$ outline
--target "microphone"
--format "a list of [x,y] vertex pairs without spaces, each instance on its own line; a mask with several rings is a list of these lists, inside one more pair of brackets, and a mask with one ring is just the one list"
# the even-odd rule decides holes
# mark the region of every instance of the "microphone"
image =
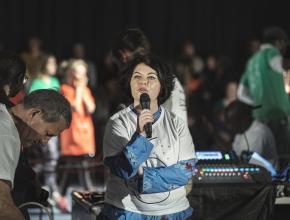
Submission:
[[[142,93],[140,97],[140,102],[142,109],[149,109],[150,111],[150,98],[148,94],[146,93]],[[144,125],[144,128],[146,135],[147,138],[151,138],[152,136],[152,124],[153,123],[149,122]]]

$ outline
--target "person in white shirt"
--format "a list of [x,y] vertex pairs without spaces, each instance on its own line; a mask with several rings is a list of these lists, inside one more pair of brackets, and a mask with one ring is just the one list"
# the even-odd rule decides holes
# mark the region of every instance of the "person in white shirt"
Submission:
[[233,149],[237,154],[240,158],[243,152],[256,152],[270,162],[274,167],[277,166],[278,158],[275,141],[274,137],[271,131],[267,125],[257,120],[252,117],[252,111],[255,107],[249,105],[239,100],[236,100],[231,103],[225,108],[224,112],[225,122],[227,127],[232,134],[235,135],[232,145]]

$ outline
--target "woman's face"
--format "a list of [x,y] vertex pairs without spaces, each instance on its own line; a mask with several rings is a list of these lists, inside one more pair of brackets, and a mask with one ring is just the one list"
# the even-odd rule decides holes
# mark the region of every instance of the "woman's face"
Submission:
[[56,59],[53,57],[49,57],[47,61],[46,68],[49,75],[55,75],[57,70],[57,66]]
[[235,100],[237,95],[237,83],[233,82],[229,82],[227,85],[226,94],[226,96],[228,99]]
[[143,63],[141,63],[137,65],[133,71],[133,72],[130,83],[131,91],[132,96],[134,100],[134,103],[139,103],[141,93],[148,93],[152,102],[157,104],[157,98],[160,92],[161,86],[160,82],[157,75],[157,72],[149,66]]
[[85,66],[81,65],[76,65],[73,72],[74,78],[78,80],[83,78],[87,76],[87,70]]

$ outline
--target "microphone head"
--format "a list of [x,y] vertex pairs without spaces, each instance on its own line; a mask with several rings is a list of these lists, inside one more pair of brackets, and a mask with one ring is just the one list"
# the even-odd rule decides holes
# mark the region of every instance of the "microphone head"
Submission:
[[150,109],[150,98],[148,94],[146,93],[142,93],[140,97],[140,102],[142,109]]

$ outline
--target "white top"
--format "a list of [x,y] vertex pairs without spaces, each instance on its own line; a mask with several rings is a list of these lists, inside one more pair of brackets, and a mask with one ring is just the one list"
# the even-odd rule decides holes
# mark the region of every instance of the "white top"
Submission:
[[[165,166],[163,165],[169,166],[175,164],[179,161],[195,158],[195,154],[194,145],[187,125],[185,125],[184,121],[161,106],[162,110],[160,117],[152,126],[152,138],[150,142],[154,145],[150,157],[153,157],[144,162],[142,166],[154,167]],[[141,194],[140,196],[142,201],[149,202],[155,204],[147,204],[138,200],[127,186],[122,178],[118,177],[111,173],[107,182],[107,188],[105,202],[126,210],[147,215],[162,215],[174,213],[182,211],[189,207],[189,203],[186,197],[186,192],[184,187],[178,188],[169,192],[149,194]],[[120,111],[111,117],[106,127],[104,139],[104,144],[103,148],[104,152],[104,158],[116,155],[121,152],[136,131],[137,115],[132,111],[130,107],[127,108]]]
[[178,79],[175,76],[174,81],[174,87],[170,97],[161,105],[165,107],[165,108],[172,112],[176,115],[180,117],[186,124],[187,126],[187,114],[186,99],[183,87],[182,86]]
[[259,154],[273,164],[274,166],[278,159],[278,155],[277,154],[275,141],[274,137],[271,131],[265,124],[260,122],[256,120],[254,120],[251,125],[247,130],[245,133],[246,137],[245,139],[244,134],[237,134],[234,139],[233,145],[233,149],[234,149],[238,156],[240,156],[242,152],[247,150],[247,144],[246,139],[247,137],[248,142],[249,146],[249,150],[255,152]]
[[0,105],[0,179],[10,181],[13,189],[13,184],[15,172],[18,162],[20,154],[21,145],[20,142],[20,138],[17,129],[11,116],[7,110],[5,105],[1,104]]

